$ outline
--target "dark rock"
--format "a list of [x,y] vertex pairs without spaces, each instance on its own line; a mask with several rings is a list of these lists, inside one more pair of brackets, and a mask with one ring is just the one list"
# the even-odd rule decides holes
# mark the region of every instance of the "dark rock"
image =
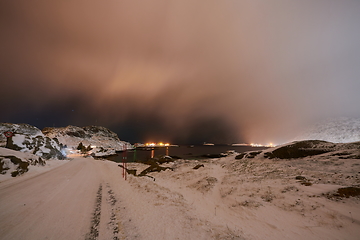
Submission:
[[152,177],[147,175],[148,173],[155,172],[165,171],[165,170],[169,169],[173,171],[173,169],[169,167],[163,167],[159,165],[155,162],[153,162],[150,166],[141,172],[140,174],[136,175],[137,170],[135,169],[131,169],[131,170],[124,167],[120,164],[118,166],[125,169],[128,174],[132,174],[132,175],[140,177],[142,176],[146,176],[154,179],[154,181],[156,180]]
[[174,162],[174,159],[172,157],[168,156],[162,156],[156,159],[157,164],[158,163],[161,164],[165,163]]
[[298,180],[299,180],[300,184],[303,185],[307,186],[311,186],[312,184],[306,177],[302,176],[296,176],[295,179]]
[[219,153],[221,154],[207,154],[201,155],[201,157],[206,158],[217,158],[226,157],[227,155],[223,153]]
[[253,152],[248,152],[246,156],[248,157],[246,158],[253,158],[262,152],[263,151],[251,151]]
[[235,157],[235,159],[251,158],[253,158],[259,154],[263,152],[261,151],[252,151],[248,152],[245,152],[240,154]]
[[82,138],[86,138],[89,136],[84,132],[86,131],[80,130],[76,131],[68,131],[65,133],[69,136],[77,137]]
[[310,186],[312,185],[312,183],[307,181],[301,181],[300,183],[301,185]]
[[234,158],[237,159],[243,159],[245,157],[246,153],[242,153],[238,155]]
[[157,172],[164,171],[168,169],[173,171],[173,169],[169,167],[163,167],[157,164],[153,164],[141,172],[138,176],[144,176],[149,173],[152,172]]
[[4,167],[4,164],[3,159],[5,158],[1,157],[0,158],[0,174],[6,174],[7,170],[11,169],[7,167]]
[[204,165],[203,164],[199,164],[197,165],[192,169],[196,169],[194,170],[201,168],[199,167],[204,167]]
[[0,161],[0,170],[1,174],[5,174],[8,169],[9,171],[9,168],[5,168],[3,167],[4,165],[3,159],[10,159],[10,160],[14,165],[18,165],[17,166],[16,170],[11,173],[11,176],[14,177],[18,176],[23,174],[29,170],[28,167],[30,165],[29,162],[23,161],[19,158],[18,157],[9,155],[10,156],[1,156]]
[[352,196],[354,197],[356,196],[360,196],[360,188],[354,187],[347,187],[343,188],[339,188],[337,191],[337,193],[338,193],[340,197],[344,197],[348,198]]
[[295,179],[298,180],[307,180],[306,177],[302,176],[296,176]]

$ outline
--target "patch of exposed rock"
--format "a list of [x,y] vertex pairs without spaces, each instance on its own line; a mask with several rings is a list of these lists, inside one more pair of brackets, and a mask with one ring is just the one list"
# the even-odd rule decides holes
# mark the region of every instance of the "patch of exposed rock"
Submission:
[[0,174],[4,175],[7,174],[11,174],[12,177],[15,177],[21,175],[25,173],[29,170],[29,166],[32,165],[40,165],[44,166],[46,163],[42,158],[34,155],[30,153],[26,153],[13,150],[4,148],[0,148]]

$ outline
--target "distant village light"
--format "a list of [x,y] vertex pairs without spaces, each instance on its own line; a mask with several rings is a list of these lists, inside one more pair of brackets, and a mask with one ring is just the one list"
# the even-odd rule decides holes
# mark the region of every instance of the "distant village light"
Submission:
[[170,143],[166,143],[161,142],[157,143],[145,143],[145,146],[148,147],[159,147],[170,146]]

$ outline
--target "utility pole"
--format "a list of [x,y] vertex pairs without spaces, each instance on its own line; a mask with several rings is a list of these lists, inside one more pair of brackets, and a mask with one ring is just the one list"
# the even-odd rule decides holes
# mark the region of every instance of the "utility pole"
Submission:
[[122,162],[123,166],[123,177],[126,181],[127,179],[127,147],[128,146],[124,145],[123,152]]

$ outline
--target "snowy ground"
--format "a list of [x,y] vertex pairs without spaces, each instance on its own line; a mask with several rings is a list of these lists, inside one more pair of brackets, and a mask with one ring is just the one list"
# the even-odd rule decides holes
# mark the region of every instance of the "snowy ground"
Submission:
[[[340,198],[327,194],[341,187],[360,185],[360,159],[341,159],[337,157],[310,157],[294,160],[245,159],[237,160],[234,155],[222,159],[197,161],[178,160],[164,165],[175,169],[147,174],[153,178],[128,175],[127,182],[122,177],[122,170],[117,163],[87,158],[76,158],[44,172],[30,173],[0,182],[0,239],[7,239],[168,239],[360,239],[360,197]],[[147,165],[136,163],[129,163],[128,168],[141,172]],[[304,181],[296,180],[297,176],[305,177],[308,184],[303,185]],[[198,169],[192,168],[198,164],[204,164]]]

